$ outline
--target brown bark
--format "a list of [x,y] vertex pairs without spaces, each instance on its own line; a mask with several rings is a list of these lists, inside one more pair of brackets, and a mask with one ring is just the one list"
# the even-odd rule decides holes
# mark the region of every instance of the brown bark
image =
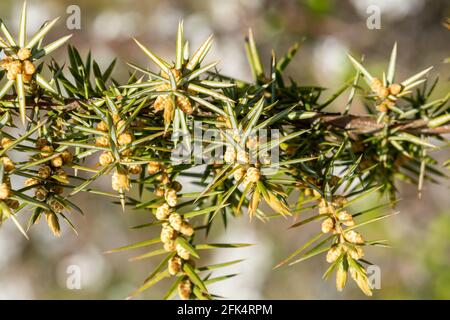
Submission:
[[[296,120],[300,123],[310,124],[315,121],[320,121],[323,125],[327,125],[356,133],[369,133],[376,132],[384,128],[385,123],[377,123],[377,119],[375,117],[349,114],[348,115],[325,113],[321,113],[311,118],[298,120]],[[450,133],[450,124],[443,125],[438,127],[430,128],[428,126],[428,121],[420,119],[416,120],[407,120],[394,123],[390,125],[393,128],[398,128],[399,130],[411,133],[436,134],[443,134]]]

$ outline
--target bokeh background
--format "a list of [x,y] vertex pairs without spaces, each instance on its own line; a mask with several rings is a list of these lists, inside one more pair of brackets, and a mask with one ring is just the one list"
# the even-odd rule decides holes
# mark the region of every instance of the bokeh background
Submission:
[[[443,62],[450,54],[450,32],[441,25],[450,14],[450,2],[445,0],[334,0],[274,1],[265,0],[147,1],[29,0],[29,30],[36,30],[45,19],[61,16],[60,22],[48,39],[68,33],[75,34],[71,41],[85,56],[90,48],[101,66],[106,66],[114,57],[119,58],[114,78],[123,82],[127,75],[126,61],[145,65],[149,63],[130,39],[135,36],[159,54],[169,58],[174,57],[174,40],[178,19],[185,19],[185,33],[194,49],[212,32],[217,36],[209,60],[221,59],[220,69],[229,75],[244,79],[250,79],[243,42],[247,28],[253,28],[267,66],[272,47],[280,56],[295,42],[302,42],[300,51],[287,73],[302,84],[318,84],[330,88],[330,93],[351,77],[353,70],[346,58],[346,52],[365,57],[367,66],[376,73],[381,72],[387,63],[392,46],[396,40],[399,46],[398,75],[403,78],[434,64],[431,77],[439,76],[441,81],[435,92],[435,97],[445,95],[449,90],[450,65]],[[157,236],[157,230],[131,231],[130,226],[149,221],[149,212],[128,211],[123,214],[119,207],[93,195],[78,195],[76,201],[86,213],[84,217],[72,217],[78,229],[78,237],[65,226],[61,239],[52,237],[43,222],[30,231],[31,241],[26,241],[10,222],[0,227],[0,299],[121,299],[136,288],[158,263],[158,259],[129,263],[132,253],[106,255],[104,251],[130,243]],[[374,299],[450,299],[450,202],[448,181],[440,185],[426,184],[420,201],[415,186],[399,185],[400,192],[399,215],[362,230],[368,239],[389,239],[392,249],[375,248],[367,250],[367,258],[381,267],[381,290],[375,290]],[[287,231],[292,221],[281,220],[268,224],[243,217],[232,222],[226,231],[217,226],[210,241],[247,242],[257,244],[252,248],[218,251],[206,257],[207,261],[216,262],[242,258],[247,260],[230,270],[240,275],[212,287],[213,292],[228,298],[247,299],[359,299],[365,297],[351,282],[343,293],[336,293],[333,279],[322,281],[321,276],[328,266],[322,256],[292,267],[271,271],[274,265],[301,245],[308,237],[317,232],[318,224]],[[17,31],[21,1],[1,0],[0,5],[1,17],[13,31]],[[75,4],[81,9],[81,30],[66,30],[67,7]],[[82,287],[79,291],[66,288],[67,268],[75,264],[81,269]],[[366,25],[367,9],[373,3],[381,8],[381,30],[369,30]],[[142,299],[160,299],[169,284],[164,282],[138,297]],[[382,200],[374,197],[357,205],[366,208]],[[59,62],[64,62],[66,49],[61,49],[53,55]],[[96,182],[98,188],[109,188],[109,180]],[[439,152],[438,159],[443,160],[449,157],[448,150]],[[356,113],[362,110],[358,102],[352,111]],[[21,217],[26,224],[28,213]],[[388,209],[376,213],[387,213]]]

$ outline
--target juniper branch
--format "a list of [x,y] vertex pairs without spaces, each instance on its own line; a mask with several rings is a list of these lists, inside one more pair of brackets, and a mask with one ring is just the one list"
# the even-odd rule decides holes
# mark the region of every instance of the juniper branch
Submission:
[[[315,122],[319,122],[323,126],[330,130],[335,129],[344,130],[354,134],[365,134],[377,132],[384,129],[388,124],[389,128],[414,134],[437,135],[446,134],[450,133],[450,124],[445,124],[437,127],[429,128],[430,121],[422,119],[404,120],[399,120],[393,123],[387,124],[383,122],[378,122],[376,116],[348,114],[324,112],[308,112],[308,117],[305,119],[300,119],[303,112],[293,112],[286,117],[291,120],[291,124],[299,128],[307,128]],[[68,112],[92,101],[88,99],[64,98],[62,102],[57,102],[50,98],[38,100],[28,99],[26,104],[27,108],[32,108],[39,107],[40,110],[63,110]],[[16,103],[15,97],[11,95],[6,95],[0,102],[1,103]],[[203,113],[199,111],[204,116],[212,113]]]
[[[354,58],[349,56],[357,72],[344,114],[323,111],[349,87],[349,83],[324,102],[320,102],[323,87],[301,87],[293,79],[289,85],[283,81],[283,71],[299,47],[295,46],[278,62],[273,52],[270,73],[265,72],[252,31],[246,38],[247,53],[254,82],[243,82],[211,71],[218,63],[202,64],[212,44],[211,36],[190,56],[181,21],[177,28],[175,64],[164,60],[135,39],[136,43],[159,70],[154,72],[129,63],[141,77],[132,74],[124,86],[110,78],[115,61],[103,73],[90,53],[84,62],[76,48],[68,46],[70,76],[53,60],[48,67],[53,74],[49,83],[42,76],[43,63],[37,68],[34,63],[67,41],[67,36],[41,49],[42,39],[53,23],[43,29],[26,45],[26,5],[20,23],[19,47],[2,23],[2,30],[9,43],[0,40],[5,57],[1,62],[0,81],[6,80],[0,91],[0,221],[11,219],[26,236],[15,215],[31,208],[30,227],[44,217],[53,234],[60,236],[60,220],[75,228],[62,211],[82,211],[68,199],[77,192],[88,192],[117,200],[123,210],[140,209],[150,212],[151,221],[135,228],[154,227],[161,231],[160,236],[113,250],[120,251],[156,245],[161,246],[131,259],[139,260],[161,255],[166,255],[134,294],[138,294],[170,276],[175,279],[166,297],[171,298],[177,289],[181,299],[211,299],[214,295],[208,292],[207,285],[230,277],[210,278],[209,271],[236,263],[240,260],[196,268],[194,259],[199,259],[201,250],[244,247],[248,244],[230,243],[202,243],[201,232],[209,233],[214,222],[221,219],[226,227],[228,217],[237,216],[246,210],[249,216],[267,220],[311,210],[312,216],[293,224],[292,229],[316,220],[322,220],[321,232],[279,264],[295,264],[327,251],[326,260],[331,264],[324,277],[336,270],[336,288],[342,290],[349,274],[365,294],[372,295],[366,273],[363,247],[381,243],[365,240],[356,228],[386,218],[388,214],[366,220],[364,214],[381,206],[351,214],[348,205],[376,191],[388,194],[391,206],[396,203],[396,178],[415,183],[420,191],[425,180],[436,182],[447,176],[434,165],[438,163],[429,153],[435,147],[428,141],[430,137],[446,142],[445,134],[450,133],[448,98],[428,102],[432,89],[427,89],[426,76],[430,67],[401,82],[394,82],[397,47],[392,50],[387,76],[379,80]],[[201,129],[220,131],[216,144],[226,149],[225,153],[206,165],[202,173],[189,172],[197,163],[175,163],[171,157],[180,145],[190,151],[195,123],[188,120],[204,120]],[[366,116],[348,113],[356,91],[360,92],[371,112]],[[91,189],[90,184],[100,177],[111,174],[112,193]],[[281,139],[252,137],[250,133],[260,128],[282,131]],[[178,180],[182,175],[204,188],[201,192],[186,192]],[[279,148],[279,159],[273,163],[264,153],[274,145]],[[26,177],[25,187],[13,188],[10,176]],[[16,164],[5,154],[11,150],[23,155]],[[139,195],[135,198],[127,193],[132,184],[139,186]],[[91,176],[68,175],[66,170],[84,171]],[[26,127],[18,135],[16,123],[18,116]],[[98,163],[92,168],[83,161],[97,156]],[[172,138],[179,133],[183,134],[182,144]],[[360,79],[368,83],[368,91],[358,84]],[[210,141],[201,141],[202,145],[217,147]],[[260,155],[252,163],[251,155]],[[413,94],[412,87],[422,86]],[[63,197],[65,187],[71,192]],[[232,135],[224,129],[234,129]],[[295,204],[287,200],[298,198]],[[275,167],[277,172],[267,173]]]

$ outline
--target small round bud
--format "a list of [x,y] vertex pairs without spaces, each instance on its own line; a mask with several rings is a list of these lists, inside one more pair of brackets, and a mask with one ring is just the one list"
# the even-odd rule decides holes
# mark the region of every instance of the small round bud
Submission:
[[28,48],[22,48],[18,51],[17,55],[18,59],[22,60],[26,60],[30,58],[31,56],[31,50]]
[[343,196],[338,195],[333,197],[333,202],[332,200],[333,205],[337,207],[341,207],[347,204],[348,202],[348,200]]
[[178,256],[179,256],[184,260],[189,260],[190,256],[190,255],[189,251],[185,249],[185,248],[178,244],[176,245],[176,249]]
[[164,196],[165,191],[164,190],[163,188],[159,188],[159,187],[155,189],[155,194],[157,197],[161,197]]
[[321,199],[319,203],[319,214],[330,214],[330,215],[335,213],[335,209],[333,205],[328,204],[325,199]]
[[193,113],[194,109],[193,111],[192,105],[189,99],[189,98],[182,96],[177,96],[176,98],[177,106],[185,113],[189,115]]
[[371,86],[372,91],[376,92],[381,88],[383,87],[383,82],[377,78],[373,78],[373,79],[370,86]]
[[381,87],[383,88],[378,89],[377,93],[378,97],[383,98],[383,99],[387,97],[388,97],[389,93],[389,89],[385,87]]
[[174,240],[176,239],[178,235],[177,231],[173,228],[167,223],[164,223],[162,228],[160,236],[161,240],[164,243],[168,243],[166,242]]
[[100,121],[97,125],[96,128],[97,130],[105,132],[108,131],[108,127],[106,123],[104,121]]
[[4,170],[7,172],[11,172],[15,168],[15,164],[13,162],[9,157],[5,156],[1,158],[1,159],[3,163]]
[[259,144],[258,138],[256,137],[249,137],[246,142],[246,147],[251,150],[256,150]]
[[66,171],[64,169],[60,168],[56,170],[56,175],[57,175],[62,178],[65,179],[67,179],[68,176]]
[[129,178],[126,172],[122,171],[116,170],[113,175],[112,178],[112,186],[113,190],[118,191],[129,190],[130,183]]
[[59,213],[63,211],[64,210],[64,206],[56,199],[52,197],[48,203],[48,204],[53,211]]
[[381,112],[384,113],[388,112],[389,110],[388,105],[387,107],[386,102],[385,104],[384,102],[376,106],[376,109]]
[[34,64],[28,60],[25,60],[23,63],[22,68],[25,75],[29,75],[29,76],[33,75],[36,71],[36,68]]
[[9,197],[11,193],[11,189],[9,185],[10,184],[5,183],[1,183],[0,186],[0,200],[4,200],[8,198]]
[[62,166],[63,164],[63,160],[61,156],[57,156],[57,157],[51,159],[51,164],[53,167],[58,168]]
[[176,213],[172,213],[169,217],[169,222],[172,227],[177,231],[180,231],[183,221],[183,219],[180,214]]
[[165,193],[165,198],[169,206],[174,207],[177,205],[177,201],[178,197],[176,191],[173,189],[167,189]]
[[183,221],[180,228],[179,232],[185,236],[189,237],[193,235],[194,233],[194,229],[191,224],[186,221]]
[[45,158],[46,157],[50,156],[54,151],[54,148],[53,147],[48,145],[44,145],[40,150],[41,150],[41,156]]
[[332,263],[336,261],[338,259],[342,252],[342,248],[339,246],[332,246],[329,251],[328,251],[326,256],[326,260],[328,263]]
[[38,176],[43,179],[48,179],[51,175],[52,171],[50,167],[48,166],[44,166],[40,168],[39,168],[38,172]]
[[105,147],[109,146],[109,140],[108,136],[100,136],[98,137],[97,137],[95,141],[95,145],[101,147]]
[[118,114],[114,114],[112,115],[113,123],[116,124],[121,120],[121,118]]
[[99,160],[100,165],[105,166],[106,166],[114,162],[115,161],[114,157],[112,153],[108,151],[104,152],[100,155]]
[[239,167],[241,168],[236,169],[233,174],[234,178],[236,181],[240,181],[244,176],[246,171],[243,167]]
[[2,148],[6,148],[12,144],[14,142],[10,139],[5,137],[1,139],[1,143],[0,144]]
[[323,233],[328,233],[334,229],[335,224],[334,219],[330,218],[327,218],[322,222],[321,229]]
[[338,218],[340,222],[344,224],[344,225],[350,227],[355,225],[352,215],[350,214],[346,211],[342,211],[338,214]]
[[7,76],[8,80],[15,80],[18,74],[22,72],[22,63],[19,61],[12,61],[9,65],[8,72]]
[[358,232],[351,230],[349,231],[347,231],[344,235],[345,239],[351,243],[356,244],[363,244],[364,242],[364,240],[362,236]]
[[402,90],[402,86],[399,84],[392,84],[389,86],[389,90],[392,95],[396,95],[400,94]]
[[167,109],[173,109],[174,107],[174,102],[172,98],[168,95],[159,95],[156,99],[153,105],[154,108],[156,112],[161,111]]
[[168,262],[168,268],[169,274],[171,274],[173,276],[177,275],[181,270],[182,266],[182,259],[176,256],[174,257],[172,257]]
[[161,164],[160,163],[155,161],[150,161],[147,166],[147,170],[148,174],[152,175],[157,173],[160,172],[161,168]]
[[257,183],[260,179],[261,178],[261,174],[259,170],[258,169],[254,167],[250,167],[246,172],[244,183],[245,184],[253,183]]
[[176,250],[176,246],[175,241],[171,240],[167,242],[165,242],[163,247],[165,251],[170,252],[172,252]]
[[13,59],[9,57],[5,57],[4,59],[0,60],[0,67],[4,68],[2,69],[8,70],[13,60]]
[[64,162],[64,164],[71,164],[73,160],[73,156],[71,152],[67,150],[64,150],[61,154],[61,156]]
[[128,167],[128,171],[132,174],[136,174],[136,175],[141,173],[142,171],[142,166],[138,164],[134,164],[136,165],[131,165]]
[[361,247],[359,246],[354,246],[354,248],[348,249],[348,253],[353,259],[357,260],[361,259],[364,255],[364,253]]
[[38,187],[35,191],[35,198],[41,201],[47,200],[46,199],[48,195],[48,191],[46,189],[42,187]]
[[164,203],[157,208],[156,213],[156,218],[159,220],[165,220],[169,217],[170,213],[170,208],[168,204],[166,203]]
[[243,150],[239,150],[237,154],[237,162],[242,164],[246,164],[250,162],[249,156],[247,152]]
[[228,146],[226,149],[224,156],[224,161],[227,163],[234,163],[236,160],[237,154],[235,149],[233,148],[235,147]]
[[191,280],[182,280],[178,285],[178,289],[177,287],[178,293],[179,295],[182,300],[189,300],[192,293],[192,285],[190,281]]
[[157,180],[161,182],[164,186],[169,185],[171,182],[168,174],[164,172],[165,173],[162,173],[159,177],[158,175]]
[[133,141],[133,137],[131,133],[126,132],[119,135],[118,140],[119,145],[125,145],[129,144]]

